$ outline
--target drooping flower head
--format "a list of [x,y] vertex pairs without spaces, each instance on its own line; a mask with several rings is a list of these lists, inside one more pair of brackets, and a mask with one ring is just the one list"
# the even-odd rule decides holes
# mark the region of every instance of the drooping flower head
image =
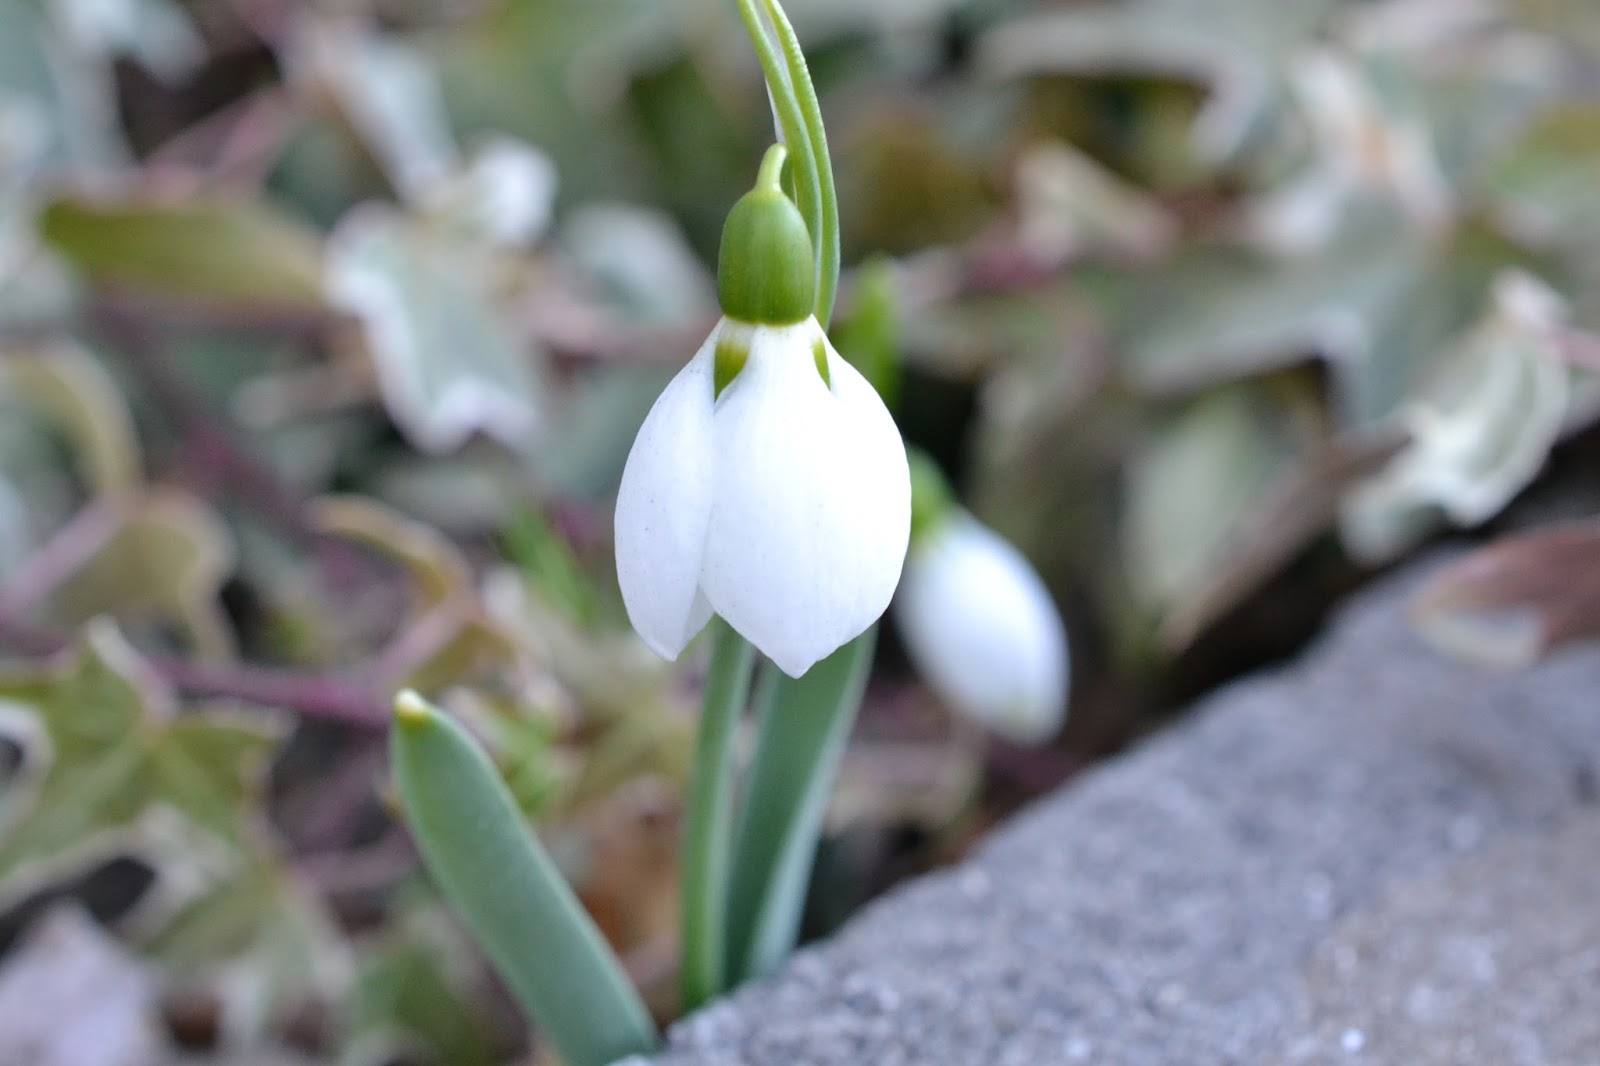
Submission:
[[870,626],[886,609],[901,575],[910,529],[910,483],[904,447],[894,422],[872,386],[834,350],[812,312],[816,276],[806,224],[779,184],[784,149],[775,145],[764,160],[756,186],[736,204],[724,229],[717,283],[724,318],[652,406],[630,451],[619,491],[614,524],[619,581],[633,627],[658,654],[674,660],[715,612],[794,678]]
[[1022,553],[957,505],[932,461],[919,454],[915,463],[915,526],[904,578],[896,598],[895,619],[912,660],[929,684],[952,708],[1015,743],[1040,743],[1058,731],[1067,710],[1068,650],[1064,624],[1043,582]]

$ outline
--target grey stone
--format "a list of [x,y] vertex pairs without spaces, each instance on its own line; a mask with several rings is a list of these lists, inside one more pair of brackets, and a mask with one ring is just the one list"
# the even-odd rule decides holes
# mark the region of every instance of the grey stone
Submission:
[[[997,1066],[1086,1063],[1121,1066],[1325,1063],[1486,1065],[1600,1063],[1594,1028],[1600,1013],[1600,891],[1586,899],[1581,883],[1600,884],[1592,809],[1600,753],[1600,653],[1570,651],[1527,673],[1496,675],[1442,659],[1412,636],[1403,609],[1418,570],[1360,597],[1299,662],[1219,691],[1181,725],[1083,778],[1011,822],[964,864],[890,893],[829,942],[802,952],[781,972],[678,1024],[659,1066]],[[1406,1007],[1418,988],[1437,989],[1420,1018]],[[1451,970],[1487,958],[1493,982]]]
[[1439,873],[1395,886],[1379,905],[1353,913],[1315,953],[1307,977],[1314,1026],[1285,1057],[1286,1062],[1316,1066],[1361,1066],[1389,1062],[1434,1066],[1479,1062],[1513,1066],[1600,1061],[1600,908],[1596,895],[1600,870],[1600,817],[1590,813],[1545,836],[1509,836]]

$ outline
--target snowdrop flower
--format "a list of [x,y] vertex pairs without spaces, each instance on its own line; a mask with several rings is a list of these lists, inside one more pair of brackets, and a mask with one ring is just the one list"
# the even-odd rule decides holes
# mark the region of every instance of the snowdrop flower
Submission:
[[1012,742],[1030,744],[1045,741],[1059,729],[1067,709],[1068,655],[1064,625],[1042,580],[1019,551],[948,499],[948,490],[930,460],[919,456],[915,465],[916,529],[895,607],[895,619],[914,664],[937,693],[956,710]]
[[658,398],[639,431],[623,472],[614,518],[619,582],[630,620],[647,644],[664,658],[675,659],[715,612],[789,675],[796,677],[871,625],[889,605],[904,561],[910,526],[910,484],[904,446],[892,419],[871,385],[835,352],[812,313],[816,281],[810,241],[803,219],[778,185],[784,150],[770,149],[754,189],[736,204],[723,231],[717,291],[724,315],[700,349]]

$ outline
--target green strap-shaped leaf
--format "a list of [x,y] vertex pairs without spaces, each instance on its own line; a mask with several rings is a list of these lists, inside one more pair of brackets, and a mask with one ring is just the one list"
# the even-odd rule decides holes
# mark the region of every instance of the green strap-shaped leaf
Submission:
[[651,1051],[658,1039],[649,1014],[605,941],[528,827],[510,793],[481,749],[457,723],[410,691],[398,697],[390,754],[407,821],[428,869],[446,899],[473,934],[525,1010],[571,1066],[603,1066],[627,1055]]
[[791,951],[797,936],[817,839],[838,766],[859,709],[871,663],[876,631],[875,626],[819,663],[798,680],[772,670],[765,676],[758,696],[759,740],[746,782],[746,798],[736,837],[729,905],[728,972],[734,983],[771,972]]
[[730,987],[731,969],[726,967],[727,903],[735,769],[734,744],[737,724],[746,704],[755,656],[752,646],[719,616],[711,622],[715,643],[704,691],[688,803],[683,853],[681,990],[683,1009],[692,1010]]

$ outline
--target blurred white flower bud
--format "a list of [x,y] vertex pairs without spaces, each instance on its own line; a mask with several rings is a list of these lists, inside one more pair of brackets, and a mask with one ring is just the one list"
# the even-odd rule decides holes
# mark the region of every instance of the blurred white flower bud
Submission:
[[1064,624],[1042,580],[1019,550],[964,512],[953,506],[945,516],[914,538],[894,607],[895,618],[913,662],[929,683],[953,708],[1010,741],[1035,745],[1057,733],[1065,717],[1069,666]]

